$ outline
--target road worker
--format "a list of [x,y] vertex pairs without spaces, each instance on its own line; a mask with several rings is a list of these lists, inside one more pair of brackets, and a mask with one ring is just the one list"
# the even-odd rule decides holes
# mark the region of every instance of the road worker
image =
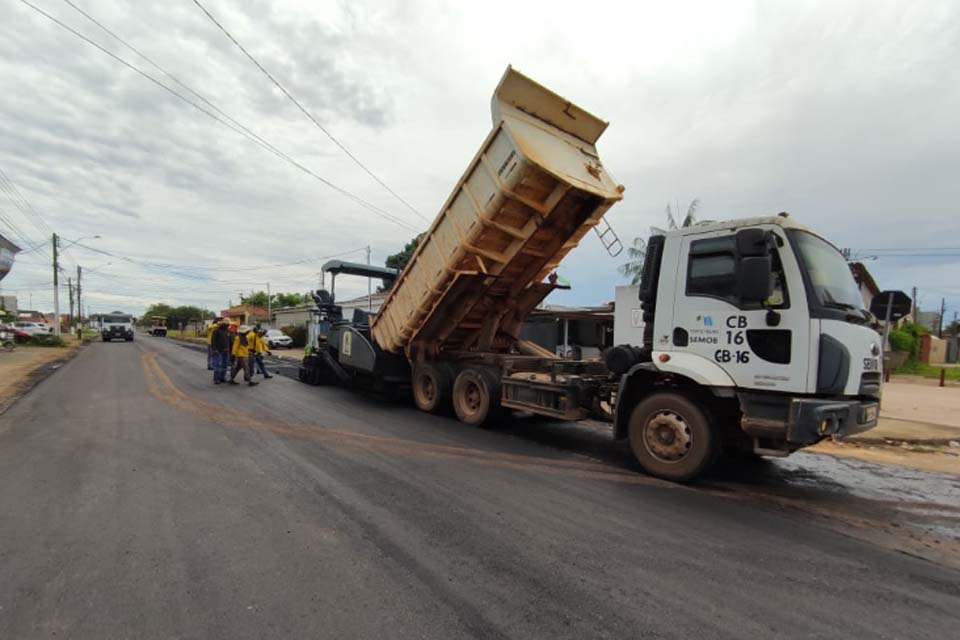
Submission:
[[215,370],[215,350],[213,344],[213,335],[219,326],[220,318],[214,318],[206,330],[207,352],[207,367],[208,371]]
[[233,337],[229,330],[228,323],[225,319],[221,319],[211,337],[211,346],[214,353],[214,384],[220,384],[226,381],[227,372],[230,365],[230,355]]
[[249,340],[250,330],[248,326],[242,326],[238,328],[236,337],[234,339],[232,350],[234,361],[230,378],[228,382],[233,385],[239,384],[234,380],[241,369],[244,371],[244,380],[250,386],[256,386],[258,383],[252,380],[252,375],[250,358],[251,354],[255,349],[255,345],[251,344]]
[[266,333],[265,329],[259,328],[255,333],[254,341],[255,351],[251,357],[252,361],[251,365],[252,375],[255,375],[258,371],[267,379],[274,377],[268,373],[265,367],[263,354],[270,354],[265,338]]

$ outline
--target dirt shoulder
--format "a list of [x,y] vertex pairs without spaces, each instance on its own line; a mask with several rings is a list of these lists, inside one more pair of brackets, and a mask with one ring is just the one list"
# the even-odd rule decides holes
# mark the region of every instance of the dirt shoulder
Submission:
[[896,465],[923,471],[949,474],[960,476],[960,447],[952,447],[948,445],[896,444],[883,444],[863,443],[852,441],[836,441],[826,440],[806,450],[812,453],[820,453],[834,456],[853,458],[874,463]]
[[939,387],[937,381],[909,376],[897,376],[884,385],[879,425],[872,430],[837,441],[827,441],[809,449],[810,451],[927,471],[960,475],[960,388],[953,386]]
[[60,366],[74,357],[85,343],[69,339],[66,348],[46,347],[17,346],[16,351],[0,353],[0,415],[4,412],[18,399],[37,384],[55,371]]

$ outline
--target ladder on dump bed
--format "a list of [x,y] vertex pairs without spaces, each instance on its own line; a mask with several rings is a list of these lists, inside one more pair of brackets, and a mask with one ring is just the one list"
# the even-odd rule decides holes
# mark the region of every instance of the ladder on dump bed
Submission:
[[[617,257],[623,250],[623,246],[619,238],[607,220],[601,217],[598,221],[597,225],[593,227],[594,232],[596,233],[607,252],[612,257]],[[602,225],[603,229],[600,228]]]

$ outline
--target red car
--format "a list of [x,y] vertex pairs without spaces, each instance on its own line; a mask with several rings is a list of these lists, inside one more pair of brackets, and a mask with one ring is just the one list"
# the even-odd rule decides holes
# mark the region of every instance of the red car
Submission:
[[12,333],[14,337],[14,341],[17,343],[25,343],[30,341],[32,334],[16,327],[12,325],[0,325],[0,330],[6,331]]

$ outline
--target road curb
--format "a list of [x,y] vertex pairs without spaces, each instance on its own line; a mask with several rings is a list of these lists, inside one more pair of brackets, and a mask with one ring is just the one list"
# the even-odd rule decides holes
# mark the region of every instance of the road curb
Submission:
[[206,344],[200,343],[190,340],[183,339],[174,337],[170,337],[168,340],[176,342],[180,345],[199,351],[206,352]]
[[71,350],[61,358],[43,364],[28,373],[19,387],[13,392],[9,398],[0,399],[0,417],[4,414],[23,397],[38,385],[52,375],[66,364],[76,357],[79,353],[90,345],[91,341],[85,339],[79,347]]
[[846,444],[855,444],[889,446],[913,445],[924,446],[950,446],[951,442],[957,443],[960,439],[955,438],[914,439],[880,438],[860,437],[851,437],[847,438],[841,438],[836,441]]

